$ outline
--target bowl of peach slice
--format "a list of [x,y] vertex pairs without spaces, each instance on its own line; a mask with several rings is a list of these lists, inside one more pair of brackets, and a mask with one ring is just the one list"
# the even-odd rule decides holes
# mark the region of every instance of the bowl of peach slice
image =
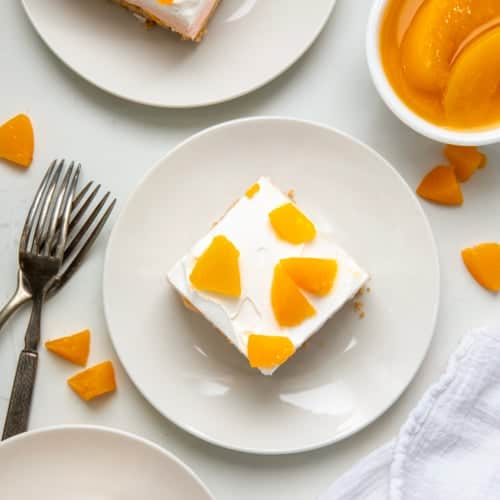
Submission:
[[368,63],[373,80],[380,95],[390,109],[407,125],[422,135],[443,143],[467,146],[476,146],[500,142],[500,15],[500,0],[374,0],[368,26],[366,46]]

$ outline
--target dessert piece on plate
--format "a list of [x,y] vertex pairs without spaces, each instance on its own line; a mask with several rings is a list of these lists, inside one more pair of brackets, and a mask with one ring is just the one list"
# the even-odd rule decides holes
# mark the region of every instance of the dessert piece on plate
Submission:
[[172,30],[180,35],[185,39],[198,42],[202,39],[206,31],[207,25],[210,18],[215,11],[220,0],[113,0],[117,3],[127,8],[145,20]]
[[251,366],[259,369],[264,375],[270,375],[289,358],[349,300],[353,298],[369,277],[344,250],[334,243],[331,234],[322,231],[285,195],[266,178],[261,178],[226,213],[219,221],[168,273],[168,279],[179,293],[188,307],[200,313],[232,343],[248,360]]

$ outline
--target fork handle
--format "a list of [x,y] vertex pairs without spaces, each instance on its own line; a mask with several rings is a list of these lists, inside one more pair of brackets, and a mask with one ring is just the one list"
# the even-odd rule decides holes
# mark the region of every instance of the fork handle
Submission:
[[18,308],[31,299],[31,294],[26,288],[23,282],[22,271],[18,271],[18,276],[17,289],[9,300],[1,310],[0,308],[0,330]]
[[13,385],[3,431],[2,440],[4,440],[21,433],[27,430],[33,390],[36,376],[38,361],[38,353],[35,351],[23,350],[20,354],[15,377]]

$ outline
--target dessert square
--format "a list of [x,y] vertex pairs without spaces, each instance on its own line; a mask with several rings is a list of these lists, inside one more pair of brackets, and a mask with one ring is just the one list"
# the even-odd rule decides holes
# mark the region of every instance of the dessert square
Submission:
[[209,19],[215,11],[220,0],[113,0],[117,3],[130,10],[142,18],[149,22],[154,23],[169,29],[179,34],[185,39],[198,42],[203,38]]
[[368,275],[344,250],[334,243],[332,235],[318,230],[311,219],[292,201],[266,178],[260,178],[226,213],[215,226],[180,259],[168,273],[168,279],[182,297],[186,305],[200,313],[234,345],[248,360],[251,366],[258,369],[265,375],[270,375],[284,363],[348,301],[354,297],[368,279]]

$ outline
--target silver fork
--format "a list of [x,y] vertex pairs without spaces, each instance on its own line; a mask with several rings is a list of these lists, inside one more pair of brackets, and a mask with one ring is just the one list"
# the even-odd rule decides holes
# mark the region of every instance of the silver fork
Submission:
[[38,362],[38,347],[40,336],[42,307],[46,293],[62,266],[72,204],[80,170],[79,166],[75,169],[73,163],[66,171],[61,182],[59,180],[64,169],[64,161],[57,165],[53,163],[47,172],[38,190],[27,217],[20,241],[19,250],[19,264],[33,297],[32,312],[25,336],[25,347],[20,353],[6,417],[2,440],[26,431]]
[[[62,288],[79,268],[86,255],[101,231],[109,217],[116,202],[114,198],[99,219],[98,216],[103,209],[110,195],[110,191],[106,193],[91,213],[88,220],[91,224],[96,223],[87,237],[86,234],[92,226],[85,226],[79,229],[78,225],[95,198],[101,186],[97,185],[85,200],[85,197],[94,184],[91,180],[85,186],[75,198],[72,207],[72,217],[69,225],[68,238],[63,260],[63,265],[59,273],[52,283],[46,295],[51,297]],[[32,299],[32,295],[22,269],[18,269],[18,273],[16,290],[10,299],[0,311],[0,330],[12,315],[23,305]],[[78,248],[74,241],[80,242],[85,235],[87,238],[84,244]]]

